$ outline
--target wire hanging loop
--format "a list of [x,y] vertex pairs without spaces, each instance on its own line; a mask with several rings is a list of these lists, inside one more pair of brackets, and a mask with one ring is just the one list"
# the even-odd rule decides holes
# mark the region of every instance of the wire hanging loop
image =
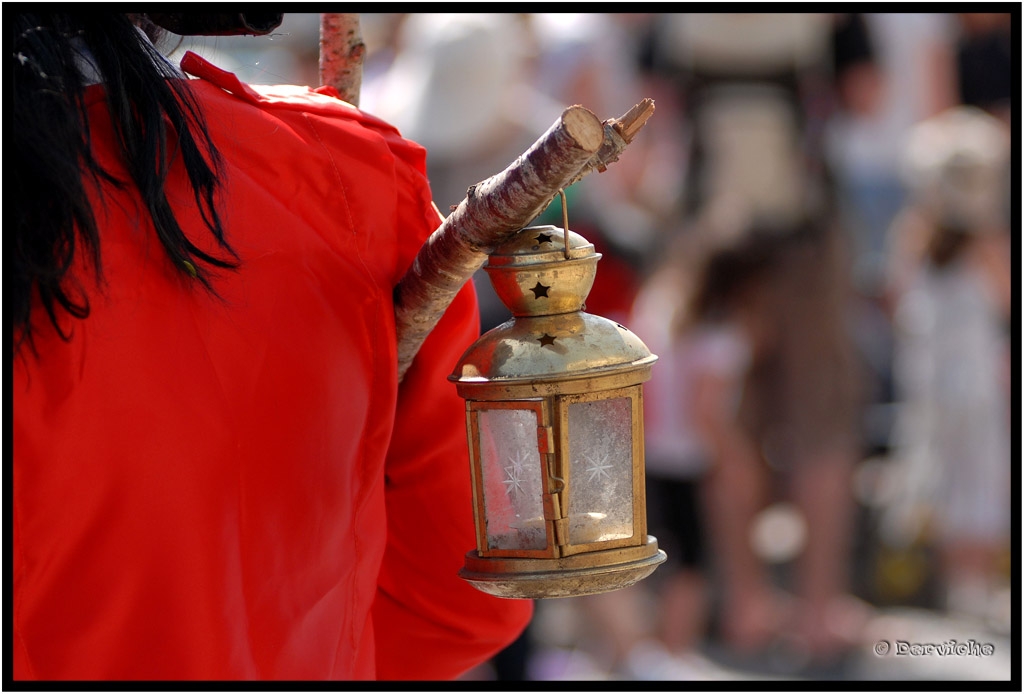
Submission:
[[558,193],[560,197],[562,211],[563,225],[563,232],[564,258],[569,261],[570,258],[570,252],[568,235],[569,231],[567,208],[567,201],[564,189],[559,189]]

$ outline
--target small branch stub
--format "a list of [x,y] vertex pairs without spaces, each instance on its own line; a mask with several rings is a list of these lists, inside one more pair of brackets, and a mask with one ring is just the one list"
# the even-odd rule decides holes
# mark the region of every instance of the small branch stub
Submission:
[[611,119],[606,123],[611,123],[628,145],[633,140],[635,136],[653,114],[655,110],[655,105],[652,99],[647,98],[640,103],[631,108],[628,112],[618,119]]

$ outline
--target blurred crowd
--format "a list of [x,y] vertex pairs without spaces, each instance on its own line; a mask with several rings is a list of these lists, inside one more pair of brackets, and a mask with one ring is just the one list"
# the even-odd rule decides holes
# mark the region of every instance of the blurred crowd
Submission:
[[[1001,634],[1010,632],[1010,216],[1011,14],[955,14],[362,14],[367,53],[360,104],[426,147],[434,200],[443,212],[460,202],[469,186],[506,168],[571,104],[583,104],[603,119],[621,115],[646,96],[655,99],[656,113],[618,163],[566,190],[569,225],[604,254],[586,310],[624,323],[660,357],[645,391],[648,524],[670,559],[649,578],[628,590],[541,603],[527,633],[478,677],[552,680],[585,660],[607,676],[628,679],[712,678],[713,663],[786,662],[790,673],[826,672],[863,645],[875,612],[903,604],[968,617]],[[316,83],[317,15],[287,15],[278,35],[183,44],[252,82]],[[484,331],[509,318],[483,276],[476,278]],[[562,225],[558,201],[537,222]]]

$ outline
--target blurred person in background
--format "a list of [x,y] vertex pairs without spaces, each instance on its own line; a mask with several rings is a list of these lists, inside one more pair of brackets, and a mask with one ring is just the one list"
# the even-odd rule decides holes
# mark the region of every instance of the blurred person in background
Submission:
[[473,287],[462,289],[398,385],[393,289],[438,221],[424,167],[425,151],[379,119],[340,101],[333,87],[253,86],[189,52],[176,67],[153,46],[163,33],[147,16],[89,12],[78,14],[27,12],[5,17],[12,94],[9,219],[14,441],[10,468],[13,532],[12,678],[55,680],[449,679],[491,656],[519,634],[531,617],[531,603],[488,597],[457,577],[467,547],[474,546],[463,403],[445,379],[451,365],[479,332]]
[[[707,211],[701,221],[684,236],[677,237],[664,262],[646,282],[635,303],[630,325],[659,358],[657,376],[644,385],[646,469],[649,527],[667,553],[669,562],[651,581],[661,585],[661,600],[655,615],[661,646],[700,676],[702,672],[693,655],[708,635],[711,593],[708,584],[715,563],[720,577],[726,638],[740,648],[761,645],[766,638],[774,638],[783,619],[767,568],[753,552],[748,538],[756,515],[768,501],[767,475],[757,442],[739,421],[739,410],[750,365],[770,349],[774,336],[761,300],[777,244],[766,231],[748,226],[737,207]],[[650,654],[637,654],[635,671],[657,666]]]
[[1007,624],[1010,615],[992,615],[994,593],[1004,580],[998,570],[999,555],[1008,549],[1010,528],[1011,474],[1008,347],[1012,292],[1008,206],[1009,134],[998,119],[974,107],[955,107],[915,127],[904,149],[905,174],[912,197],[893,227],[891,282],[895,310],[897,395],[901,406],[893,443],[901,492],[886,513],[885,539],[895,545],[912,543],[923,536],[938,547],[946,609]]
[[676,80],[687,118],[688,140],[685,205],[679,227],[684,236],[691,221],[713,206],[744,208],[777,246],[757,300],[765,325],[772,325],[773,341],[749,367],[739,418],[771,470],[772,486],[793,498],[806,526],[806,538],[797,559],[792,615],[772,596],[762,609],[722,613],[721,632],[735,652],[754,654],[782,639],[815,664],[827,663],[842,655],[856,641],[864,614],[849,592],[854,503],[851,492],[851,473],[860,453],[861,366],[846,328],[850,298],[847,248],[837,226],[822,141],[831,84],[829,70],[832,17],[820,14],[665,14],[653,23],[651,59],[655,69]]
[[838,110],[830,117],[825,134],[826,155],[835,179],[839,212],[853,250],[853,279],[859,292],[869,297],[880,297],[885,285],[886,233],[904,201],[905,189],[900,173],[900,152],[910,129],[919,121],[957,104],[955,49],[957,32],[956,15],[933,13],[867,13],[836,16],[834,33],[838,50],[834,64]]
[[890,306],[886,289],[887,232],[907,193],[900,172],[900,151],[912,125],[956,103],[956,74],[954,44],[957,33],[955,15],[935,13],[841,13],[833,16],[833,76],[835,89],[832,109],[824,129],[824,153],[834,184],[839,224],[850,249],[853,337],[867,370],[864,426],[867,449],[874,455],[886,454],[893,424],[893,386],[892,379],[893,341]]

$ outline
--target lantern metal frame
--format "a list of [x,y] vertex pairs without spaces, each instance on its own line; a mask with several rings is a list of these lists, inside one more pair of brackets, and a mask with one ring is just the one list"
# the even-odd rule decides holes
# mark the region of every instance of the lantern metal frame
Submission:
[[[649,575],[667,556],[647,532],[644,460],[642,383],[649,379],[656,357],[624,326],[580,310],[593,282],[598,255],[584,237],[553,226],[524,228],[516,240],[492,255],[486,266],[496,290],[513,314],[512,319],[485,334],[467,351],[449,379],[455,383],[460,396],[466,399],[466,418],[477,543],[477,549],[468,552],[461,576],[483,591],[506,597],[560,597],[603,592],[627,586]],[[572,530],[573,485],[584,485],[572,475],[570,411],[575,404],[608,402],[623,398],[629,402],[629,460],[630,535],[606,539],[581,537]],[[532,411],[536,420],[541,486],[544,548],[500,547],[489,542],[480,413],[494,410]],[[535,287],[553,290],[541,302]],[[538,243],[531,246],[529,235],[536,233]]]

